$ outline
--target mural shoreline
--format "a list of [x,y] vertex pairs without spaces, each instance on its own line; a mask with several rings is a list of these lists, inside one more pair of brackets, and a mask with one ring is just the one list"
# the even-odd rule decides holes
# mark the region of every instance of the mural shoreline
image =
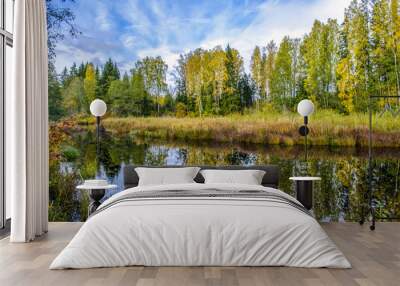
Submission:
[[[117,135],[129,134],[146,139],[160,139],[166,141],[178,141],[198,143],[204,142],[213,143],[239,143],[288,146],[303,145],[305,139],[299,135],[298,129],[302,124],[302,118],[294,113],[277,113],[272,112],[261,114],[235,115],[220,117],[185,117],[181,118],[171,117],[108,117],[101,122],[110,133]],[[309,138],[309,145],[321,146],[368,147],[368,115],[363,113],[344,116],[331,111],[324,110],[319,112],[310,118],[309,126],[311,130]],[[373,115],[373,147],[378,148],[385,147],[400,148],[400,121],[388,114],[383,116]],[[90,129],[95,127],[95,118],[86,116],[76,116],[57,123],[61,125],[65,123],[72,128]]]
[[[106,198],[123,189],[122,168],[127,164],[157,166],[162,165],[252,165],[275,164],[279,166],[281,173],[280,189],[292,195],[294,191],[293,184],[288,178],[294,175],[306,175],[320,176],[324,179],[318,184],[315,200],[315,207],[317,218],[324,221],[358,221],[361,205],[366,203],[368,159],[366,149],[357,147],[341,147],[311,146],[308,164],[304,162],[304,149],[300,146],[290,146],[209,142],[205,141],[199,143],[186,141],[141,138],[134,134],[116,134],[109,129],[101,128],[99,149],[96,145],[96,133],[92,125],[82,126],[65,122],[51,126],[50,139],[50,196],[49,217],[50,221],[85,221],[87,214],[88,198],[86,192],[78,192],[75,188],[82,180],[96,177],[106,179],[110,182],[119,186],[115,191],[107,193]],[[400,217],[400,192],[398,191],[400,174],[400,148],[375,148],[374,153],[373,168],[374,202],[377,208],[378,218],[393,217]]]

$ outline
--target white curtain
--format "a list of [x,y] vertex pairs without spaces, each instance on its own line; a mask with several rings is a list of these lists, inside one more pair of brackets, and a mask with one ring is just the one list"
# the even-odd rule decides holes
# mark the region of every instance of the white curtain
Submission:
[[11,188],[11,231],[10,242],[26,242],[30,241],[46,232],[48,228],[48,69],[46,13],[45,0],[17,0],[15,4],[14,33],[14,49],[13,93],[9,103],[10,109],[8,113],[6,132],[10,136],[6,144],[6,165],[9,170],[6,179],[10,182],[6,185]]

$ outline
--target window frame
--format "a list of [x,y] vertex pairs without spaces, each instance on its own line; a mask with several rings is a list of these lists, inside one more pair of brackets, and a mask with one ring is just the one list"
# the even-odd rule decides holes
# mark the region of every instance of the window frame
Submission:
[[[6,55],[7,46],[13,48],[13,34],[7,31],[6,28],[7,15],[6,14],[6,0],[0,0],[0,11],[1,15],[0,24],[0,237],[5,231],[9,231],[10,224],[6,217],[6,207],[5,172],[5,103],[6,83],[5,79],[6,71],[6,60],[8,55]],[[8,0],[13,6],[12,10],[14,14],[15,0]]]

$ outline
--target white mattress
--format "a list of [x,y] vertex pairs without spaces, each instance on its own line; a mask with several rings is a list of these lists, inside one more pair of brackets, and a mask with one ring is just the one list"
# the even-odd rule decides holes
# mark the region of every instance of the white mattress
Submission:
[[294,200],[292,197],[278,190],[260,186],[231,184],[198,184],[194,184],[136,187],[114,195],[99,207],[105,209],[93,216],[84,224],[73,239],[51,264],[50,269],[106,267],[135,265],[156,266],[280,266],[350,268],[350,263],[327,235],[315,219],[292,206],[260,199],[232,198],[176,198],[123,201],[105,208],[110,203],[131,192],[162,190],[202,190],[215,187],[221,190],[267,190]]

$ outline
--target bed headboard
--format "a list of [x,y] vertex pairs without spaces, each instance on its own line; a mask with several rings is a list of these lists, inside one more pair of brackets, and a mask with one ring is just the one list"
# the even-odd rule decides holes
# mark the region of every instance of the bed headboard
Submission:
[[[247,170],[252,169],[263,170],[267,173],[263,176],[262,185],[266,187],[278,188],[279,184],[279,179],[280,173],[278,165],[262,165],[260,166],[198,166],[202,169],[208,169],[231,170]],[[181,168],[186,166],[141,166],[127,165],[123,167],[124,185],[124,189],[135,187],[138,185],[139,179],[138,175],[135,170],[136,167],[145,167],[152,168],[150,167],[159,168]],[[202,175],[198,173],[194,180],[198,183],[204,183],[204,179]]]

